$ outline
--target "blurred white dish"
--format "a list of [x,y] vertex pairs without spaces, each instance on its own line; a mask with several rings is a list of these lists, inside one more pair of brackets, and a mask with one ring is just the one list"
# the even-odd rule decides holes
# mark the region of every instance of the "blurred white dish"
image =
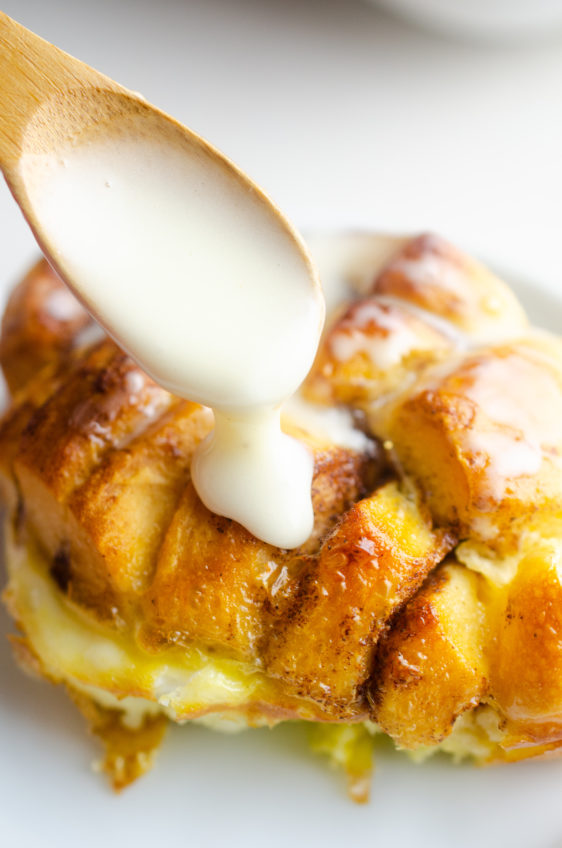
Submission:
[[451,33],[465,37],[487,40],[531,40],[539,36],[550,35],[558,29],[562,30],[562,0],[369,0],[375,4],[410,20],[440,31]]

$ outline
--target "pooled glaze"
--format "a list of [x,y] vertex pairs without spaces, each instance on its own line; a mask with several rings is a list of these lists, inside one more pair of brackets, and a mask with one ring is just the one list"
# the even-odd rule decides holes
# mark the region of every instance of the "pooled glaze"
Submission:
[[494,358],[476,358],[474,364],[467,369],[469,377],[464,383],[465,396],[474,403],[485,419],[478,427],[467,430],[465,437],[468,450],[486,464],[483,471],[489,492],[497,500],[503,498],[511,480],[539,474],[544,459],[559,466],[560,421],[562,417],[562,398],[555,374],[549,371],[547,365],[534,357],[526,358],[524,346],[519,351],[515,345],[508,355],[502,355],[501,349]]

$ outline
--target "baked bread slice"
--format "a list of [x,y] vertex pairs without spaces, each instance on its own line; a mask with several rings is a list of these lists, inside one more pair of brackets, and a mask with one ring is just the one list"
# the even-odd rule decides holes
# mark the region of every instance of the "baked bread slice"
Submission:
[[202,721],[232,728],[301,719],[313,726],[314,745],[345,765],[354,797],[364,800],[372,734],[384,730],[403,748],[424,753],[440,749],[481,762],[516,759],[556,751],[562,744],[562,592],[558,575],[562,543],[562,341],[532,329],[511,291],[490,272],[435,236],[397,241],[394,255],[361,267],[361,289],[335,311],[299,403],[288,407],[284,427],[307,444],[314,455],[314,533],[300,549],[286,552],[261,542],[235,522],[210,513],[198,499],[189,476],[193,450],[213,425],[208,409],[173,397],[155,384],[110,340],[95,337],[96,328],[45,263],[39,263],[13,292],[3,320],[0,357],[12,399],[0,426],[0,473],[7,514],[8,605],[22,634],[14,638],[15,654],[25,667],[65,685],[106,745],[105,768],[118,788],[146,770],[168,719]]

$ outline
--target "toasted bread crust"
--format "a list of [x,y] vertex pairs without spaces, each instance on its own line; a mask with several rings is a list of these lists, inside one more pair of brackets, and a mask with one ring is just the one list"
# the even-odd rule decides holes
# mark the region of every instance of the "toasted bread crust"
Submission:
[[[192,453],[213,424],[207,410],[161,390],[109,339],[81,349],[78,338],[90,321],[77,305],[73,320],[53,317],[52,297],[63,286],[42,263],[32,270],[10,301],[3,326],[0,357],[12,394],[12,405],[0,426],[0,473],[10,509],[39,543],[57,588],[87,616],[130,636],[150,655],[190,645],[248,664],[272,682],[271,698],[246,707],[262,716],[301,717],[327,721],[375,721],[404,748],[435,745],[445,738],[459,716],[485,703],[496,712],[505,732],[504,757],[526,745],[530,756],[562,743],[562,672],[558,675],[561,593],[555,561],[560,554],[562,518],[562,343],[530,332],[522,309],[506,287],[484,268],[436,237],[422,237],[406,244],[375,278],[370,295],[350,305],[329,330],[304,390],[312,400],[330,404],[347,403],[364,415],[372,440],[359,449],[330,444],[293,428],[313,451],[315,527],[311,538],[297,551],[278,550],[260,541],[235,522],[211,514],[198,499],[189,476]],[[489,564],[477,574],[479,558]]]

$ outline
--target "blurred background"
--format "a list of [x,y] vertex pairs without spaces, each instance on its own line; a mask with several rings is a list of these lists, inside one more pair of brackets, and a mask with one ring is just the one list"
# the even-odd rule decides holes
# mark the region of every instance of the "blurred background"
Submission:
[[[560,293],[562,276],[559,233],[562,216],[562,71],[561,0],[380,0],[380,4],[351,0],[3,0],[2,10],[46,38],[141,94],[213,142],[261,184],[302,231],[370,229],[401,232],[434,229],[511,275]],[[172,731],[155,770],[116,801],[88,768],[94,749],[65,693],[31,682],[15,669],[6,639],[0,639],[0,842],[19,848],[117,846],[127,840],[142,848],[164,840],[178,846],[284,846],[374,844],[530,848],[562,846],[561,762],[482,772],[433,761],[419,770],[395,754],[378,758],[372,806],[361,810],[347,802],[342,784],[287,731],[258,731],[245,742],[187,728]],[[38,251],[5,185],[0,181],[0,298],[6,293]],[[4,612],[0,612],[0,631],[13,630]]]
[[[562,49],[560,0],[380,0],[403,18],[361,0],[85,0],[4,0],[3,10],[54,43],[147,97],[213,142],[259,182],[302,230],[365,228],[399,231],[434,229],[498,265],[554,288],[560,283],[559,230],[562,181]],[[0,205],[4,247],[0,254],[0,280],[13,280],[35,250],[30,236],[2,183]]]

